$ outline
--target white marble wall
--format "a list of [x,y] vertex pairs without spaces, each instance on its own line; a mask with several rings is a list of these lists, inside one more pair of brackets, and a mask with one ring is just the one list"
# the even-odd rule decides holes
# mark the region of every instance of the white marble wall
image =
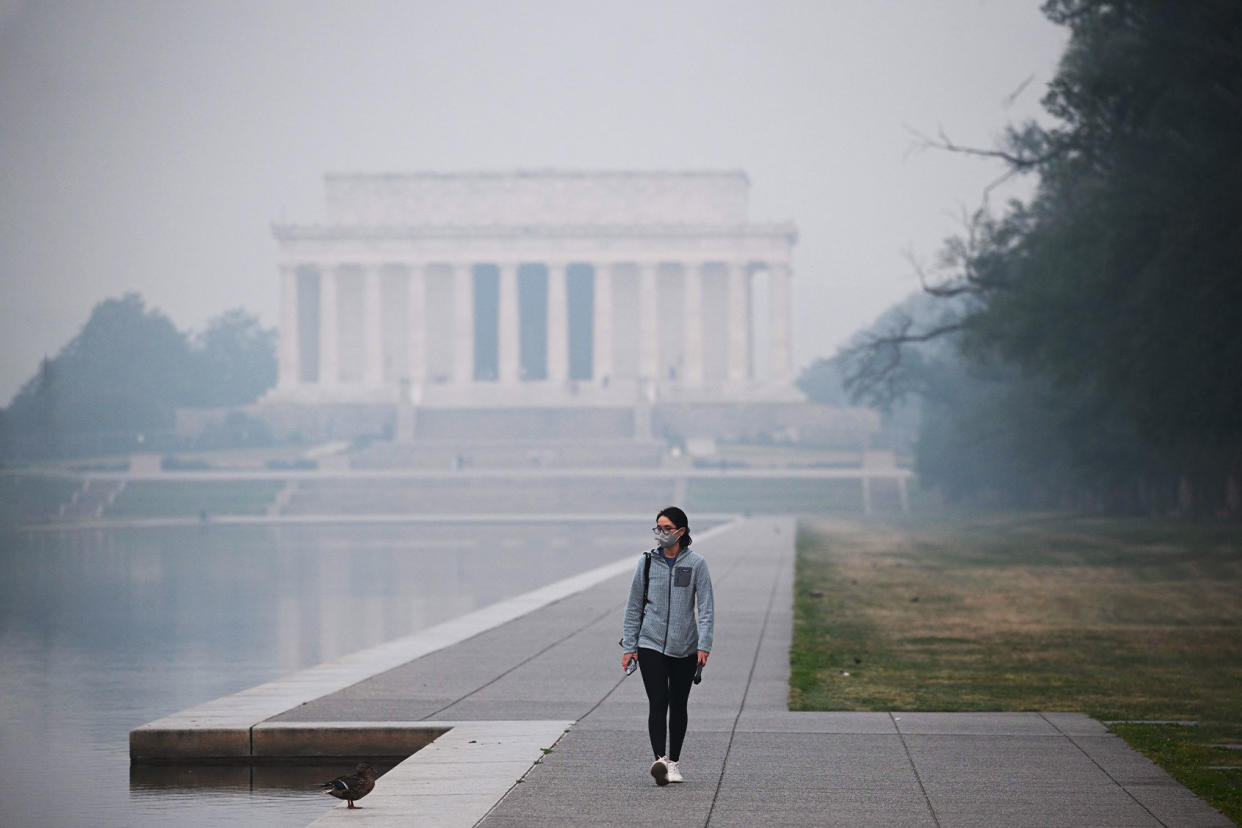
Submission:
[[[327,224],[275,226],[280,249],[280,394],[309,399],[379,399],[401,385],[444,388],[544,386],[576,393],[583,386],[630,382],[647,394],[673,389],[743,391],[758,385],[789,386],[791,370],[791,250],[797,235],[791,223],[757,224],[747,220],[748,181],[743,172],[534,172],[327,176]],[[523,324],[518,278],[533,264],[548,275],[544,327],[532,341],[545,340],[545,353],[522,358]],[[571,312],[569,273],[593,272],[593,308]],[[499,273],[496,318],[476,319],[481,302],[492,302],[490,289],[476,297],[476,272]],[[583,346],[584,325],[591,326],[589,380],[582,380]],[[762,274],[765,294],[752,301],[756,274]],[[764,343],[756,342],[754,330],[766,331]]]
[[[281,268],[280,389],[302,388],[379,390],[405,383],[468,385],[486,381],[510,386],[523,381],[520,350],[523,322],[519,312],[518,273],[523,262],[503,261],[498,263],[310,264]],[[787,265],[756,262],[591,262],[594,302],[587,315],[592,329],[590,383],[630,380],[691,388],[709,386],[740,389],[756,379],[751,333],[751,273],[767,271],[770,342],[764,351],[769,357],[768,382],[790,381],[790,271]],[[570,321],[567,280],[571,262],[547,262],[545,383],[564,387],[570,378],[570,328],[587,320]],[[499,276],[496,322],[476,320],[475,264],[491,264]],[[475,325],[495,324],[498,343],[495,376],[476,376]],[[307,341],[316,343],[317,367],[303,364]],[[308,305],[318,306],[318,316],[298,310]]]
[[327,177],[328,220],[332,225],[391,227],[414,226],[510,226],[547,225],[578,226],[631,225],[738,225],[746,222],[749,184],[744,172],[693,173],[528,173],[415,174],[403,175],[332,175]]

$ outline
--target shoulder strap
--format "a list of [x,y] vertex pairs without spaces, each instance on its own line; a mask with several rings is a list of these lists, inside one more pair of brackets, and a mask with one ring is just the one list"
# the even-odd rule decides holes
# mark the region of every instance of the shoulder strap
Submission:
[[643,599],[640,609],[639,634],[641,636],[642,627],[645,616],[646,603],[648,603],[649,577],[651,562],[651,554],[648,552],[644,554],[644,569],[643,580],[644,584]]
[[[651,552],[643,552],[642,557],[642,606],[638,608],[638,636],[642,637],[642,619],[647,617],[647,587],[651,587]],[[621,640],[616,642],[620,644]]]

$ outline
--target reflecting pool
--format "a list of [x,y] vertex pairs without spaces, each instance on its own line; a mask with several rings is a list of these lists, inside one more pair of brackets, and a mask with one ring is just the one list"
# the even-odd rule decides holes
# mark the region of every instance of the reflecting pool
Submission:
[[336,802],[314,791],[315,784],[352,769],[352,764],[245,768],[130,769],[127,731],[156,718],[424,628],[642,550],[650,532],[645,522],[593,524],[492,524],[463,522],[432,525],[197,526],[3,535],[0,540],[0,754],[6,774],[5,825],[117,826],[307,825]]

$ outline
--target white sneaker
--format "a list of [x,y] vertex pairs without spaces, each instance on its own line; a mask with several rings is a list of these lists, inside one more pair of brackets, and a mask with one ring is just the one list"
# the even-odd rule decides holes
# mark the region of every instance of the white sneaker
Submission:
[[666,786],[669,782],[669,763],[665,756],[655,760],[651,766],[650,772],[655,781],[658,786]]
[[682,783],[684,780],[679,767],[679,762],[670,760],[667,763],[667,777],[669,782],[674,783]]

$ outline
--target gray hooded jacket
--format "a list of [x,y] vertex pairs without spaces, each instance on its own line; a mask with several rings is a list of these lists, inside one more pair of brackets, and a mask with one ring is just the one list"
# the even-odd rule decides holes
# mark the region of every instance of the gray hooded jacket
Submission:
[[[681,550],[671,568],[665,561],[661,551],[653,549],[640,558],[632,582],[623,623],[621,645],[625,652],[635,652],[640,646],[674,657],[684,657],[694,654],[696,650],[711,651],[714,628],[714,601],[710,575],[706,561],[698,554],[688,549]],[[646,611],[639,631],[639,620],[643,597],[643,574],[645,557],[652,556]]]

